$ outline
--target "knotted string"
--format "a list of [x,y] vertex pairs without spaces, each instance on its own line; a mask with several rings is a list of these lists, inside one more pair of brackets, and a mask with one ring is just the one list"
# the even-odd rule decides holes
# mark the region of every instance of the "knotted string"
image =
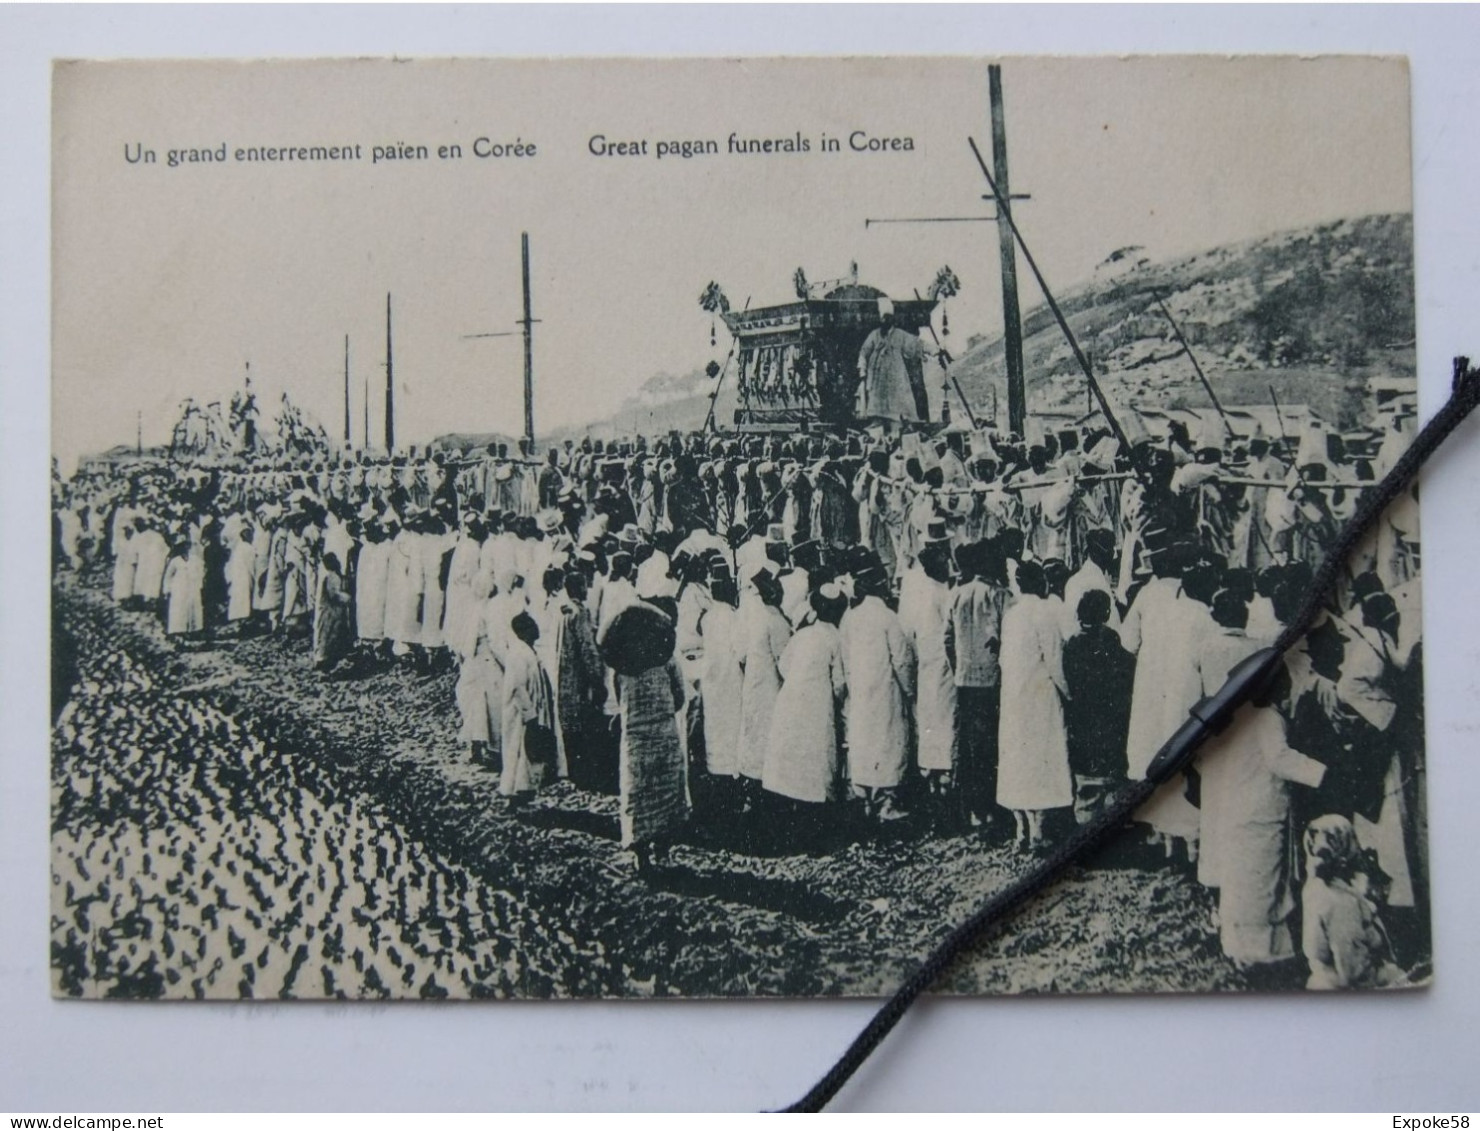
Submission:
[[1186,765],[1203,742],[1226,725],[1236,708],[1257,693],[1278,659],[1307,633],[1325,607],[1345,562],[1389,504],[1407,489],[1423,464],[1480,402],[1480,370],[1471,370],[1468,358],[1455,358],[1451,397],[1413,440],[1384,478],[1366,493],[1315,572],[1302,603],[1273,646],[1240,665],[1220,691],[1194,708],[1190,721],[1167,741],[1146,777],[1121,789],[1104,812],[1051,852],[1041,863],[986,901],[979,910],[952,930],[883,1006],[827,1073],[802,1097],[782,1111],[806,1113],[821,1111],[879,1046],[920,995],[932,987],[961,954],[983,939],[1014,911],[1055,882],[1065,868],[1114,835],[1166,780]]

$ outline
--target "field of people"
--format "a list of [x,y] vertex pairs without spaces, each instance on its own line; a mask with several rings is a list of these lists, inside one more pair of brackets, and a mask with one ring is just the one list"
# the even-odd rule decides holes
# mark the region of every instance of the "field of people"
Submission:
[[[272,636],[176,650],[150,615],[119,610],[90,577],[58,579],[55,595],[58,640],[71,642],[53,737],[53,970],[57,994],[88,997],[314,998],[815,995],[889,992],[928,948],[1027,862],[969,832],[945,835],[907,819],[818,855],[789,855],[730,841],[696,823],[654,874],[639,877],[619,850],[615,799],[558,783],[515,812],[498,797],[495,775],[468,762],[458,742],[451,673],[428,675],[397,667],[330,680],[311,671],[307,643]],[[1059,884],[945,980],[954,993],[1245,989],[1245,979],[1220,955],[1208,896],[1181,869],[1137,858],[1148,850],[1129,832],[1106,855]]]

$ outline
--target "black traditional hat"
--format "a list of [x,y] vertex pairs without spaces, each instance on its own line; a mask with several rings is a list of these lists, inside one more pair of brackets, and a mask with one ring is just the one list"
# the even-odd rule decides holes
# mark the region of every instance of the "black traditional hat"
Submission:
[[625,607],[616,613],[601,634],[598,649],[604,662],[620,675],[635,675],[667,663],[674,653],[675,641],[674,621],[658,607],[647,602],[639,601]]

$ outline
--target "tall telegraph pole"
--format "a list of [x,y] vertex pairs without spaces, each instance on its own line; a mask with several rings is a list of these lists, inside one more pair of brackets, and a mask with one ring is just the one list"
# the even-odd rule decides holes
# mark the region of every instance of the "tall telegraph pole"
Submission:
[[349,337],[346,333],[344,341],[344,444],[347,451],[352,446],[351,424],[350,379],[349,352]]
[[386,307],[386,359],[385,364],[386,376],[384,435],[386,453],[389,457],[395,450],[394,428],[394,394],[393,371],[392,320],[391,295],[388,292]]
[[532,358],[532,328],[533,324],[530,276],[530,254],[528,233],[521,233],[523,304],[524,385],[524,437],[528,454],[532,455],[534,450],[533,389]]
[[989,66],[989,90],[992,130],[994,175],[1001,198],[997,211],[1002,281],[1004,324],[1004,346],[1007,378],[1009,431],[1025,436],[1026,403],[1022,335],[1015,260],[1015,239],[1008,213],[1010,194],[1003,99],[1000,66],[993,64]]

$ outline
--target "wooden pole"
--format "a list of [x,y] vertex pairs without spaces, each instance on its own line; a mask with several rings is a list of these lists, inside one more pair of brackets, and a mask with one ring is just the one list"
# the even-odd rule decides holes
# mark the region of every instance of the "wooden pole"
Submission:
[[363,443],[366,453],[370,450],[372,445],[370,431],[370,400],[368,375],[364,380],[363,399]]
[[393,454],[395,446],[394,431],[394,402],[392,324],[392,297],[388,292],[386,307],[386,378],[384,436],[387,456]]
[[997,219],[1003,295],[1004,341],[1008,398],[1008,430],[1020,436],[1025,436],[1026,400],[1022,335],[1015,258],[1015,241],[1009,210],[1010,190],[1000,65],[989,65],[989,91],[997,204]]
[[352,445],[351,422],[349,347],[349,337],[346,333],[344,341],[344,440],[345,448],[349,449]]
[[1236,433],[1217,395],[1184,336],[1180,327],[1166,305],[1160,292],[1153,289],[1151,295],[1166,318],[1176,338],[1192,365],[1205,390],[1208,394],[1224,425],[1227,435],[1231,439],[1235,437]]
[[1097,403],[1123,450],[1129,453],[1131,445],[1095,376],[1087,358],[1081,348],[1024,239],[1006,209],[1007,201],[997,185],[973,138],[968,138],[968,143],[986,180],[998,199],[999,215],[1007,215],[1007,221],[1013,235],[1023,250],[1025,259],[1076,360],[1095,394]]
[[521,234],[523,304],[524,382],[524,436],[527,455],[532,455],[534,450],[533,385],[532,358],[532,301],[531,297],[529,236],[527,232]]

